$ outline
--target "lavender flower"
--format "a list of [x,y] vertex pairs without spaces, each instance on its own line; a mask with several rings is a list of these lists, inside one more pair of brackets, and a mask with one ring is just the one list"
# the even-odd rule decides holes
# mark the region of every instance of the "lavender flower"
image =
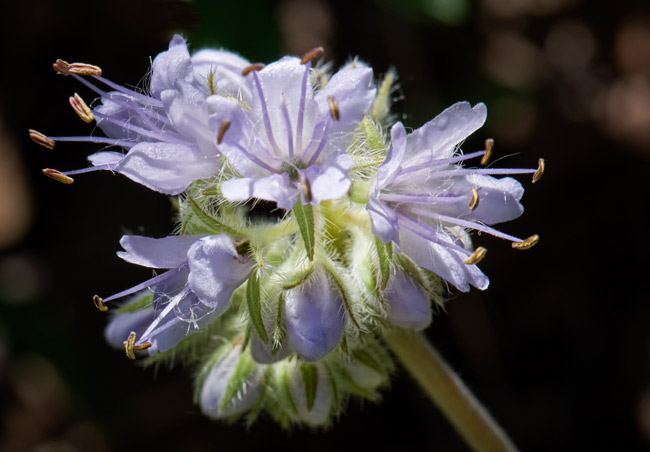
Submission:
[[[96,302],[100,308],[107,302],[133,294],[153,287],[153,313],[141,314],[144,320],[152,319],[145,329],[142,324],[143,319],[132,314],[114,318],[113,330],[118,331],[126,330],[124,324],[133,325],[138,324],[140,330],[144,329],[140,337],[135,342],[136,334],[128,339],[132,342],[127,345],[127,354],[133,355],[132,351],[147,348],[150,354],[170,349],[187,336],[201,329],[218,317],[228,308],[232,292],[248,278],[252,268],[247,262],[249,256],[243,256],[238,252],[232,239],[225,234],[205,236],[171,236],[159,239],[135,236],[124,236],[120,242],[125,251],[117,253],[120,257],[128,262],[147,267],[169,270],[129,289],[103,299],[95,297]],[[116,334],[108,331],[107,335],[112,338]]]
[[312,53],[301,60],[294,57],[286,57],[259,70],[251,70],[247,78],[252,78],[253,92],[252,104],[242,106],[237,100],[213,96],[207,101],[216,113],[211,118],[212,127],[219,129],[220,149],[230,163],[242,176],[225,181],[221,187],[224,198],[234,202],[257,198],[276,202],[279,208],[291,209],[301,193],[305,202],[315,203],[344,196],[351,185],[348,171],[354,162],[345,151],[351,140],[355,125],[362,120],[373,100],[375,89],[372,83],[372,69],[348,67],[336,73],[322,89],[314,91],[309,78]]
[[[102,151],[89,156],[92,168],[61,172],[49,169],[44,170],[45,174],[65,183],[72,183],[72,175],[99,170],[107,170],[120,173],[153,190],[172,195],[182,192],[195,180],[217,175],[222,164],[213,133],[207,122],[211,113],[206,98],[214,95],[240,99],[245,102],[250,100],[251,92],[240,71],[250,63],[229,51],[205,50],[190,57],[186,44],[181,36],[175,35],[170,43],[169,50],[158,55],[153,62],[148,95],[118,85],[102,77],[100,67],[82,64],[69,64],[59,59],[53,67],[59,72],[74,77],[101,96],[101,104],[91,110],[78,94],[70,98],[71,105],[86,122],[95,121],[108,137],[47,137],[35,131],[29,131],[32,139],[52,149],[56,141],[83,141],[121,147],[128,152]],[[108,92],[101,89],[81,75],[87,75],[114,90]]]
[[451,106],[435,118],[408,136],[403,125],[397,122],[391,129],[391,147],[385,161],[378,169],[367,207],[371,220],[373,232],[384,242],[393,241],[419,265],[432,271],[462,291],[468,291],[470,284],[480,289],[486,289],[490,280],[475,266],[485,253],[485,248],[470,251],[471,243],[465,229],[472,229],[512,241],[515,248],[526,248],[535,244],[539,237],[533,236],[525,240],[504,233],[488,226],[516,218],[524,211],[519,201],[524,191],[519,182],[511,178],[494,179],[491,175],[528,174],[535,173],[534,182],[541,176],[543,160],[539,169],[522,169],[464,168],[461,163],[472,158],[485,157],[487,150],[463,155],[457,153],[459,143],[484,124],[487,112],[485,105],[481,103],[472,108],[466,101]]

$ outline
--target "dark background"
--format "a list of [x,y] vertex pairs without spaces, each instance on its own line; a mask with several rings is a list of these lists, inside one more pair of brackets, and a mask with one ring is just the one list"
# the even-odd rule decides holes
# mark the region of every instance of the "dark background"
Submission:
[[50,66],[56,58],[98,64],[112,81],[137,86],[174,31],[182,32],[195,50],[205,45],[223,45],[254,61],[270,61],[286,53],[299,53],[321,43],[337,65],[358,54],[381,75],[392,65],[401,76],[396,109],[408,127],[418,127],[456,100],[485,101],[489,111],[487,124],[464,144],[465,151],[480,149],[485,138],[494,137],[500,166],[533,167],[541,155],[547,160],[547,174],[533,187],[525,176],[525,216],[500,228],[519,237],[539,233],[541,241],[532,251],[512,251],[508,243],[482,235],[474,241],[490,250],[481,267],[492,278],[489,290],[456,295],[426,333],[523,450],[649,450],[650,442],[650,301],[647,296],[650,207],[650,6],[647,1],[526,0],[296,1],[201,2],[104,0],[98,1],[7,0],[0,5],[0,368],[0,451],[13,451],[254,450],[281,447],[285,450],[352,450],[355,443],[373,450],[416,447],[444,451],[467,450],[453,430],[407,375],[399,374],[380,405],[352,403],[336,425],[325,433],[298,429],[287,434],[265,418],[249,429],[207,421],[193,404],[189,370],[143,370],[102,341],[106,317],[92,306],[91,295],[113,293],[145,279],[151,273],[122,262],[114,254],[124,232],[163,236],[172,230],[173,207],[167,198],[109,173],[81,176],[69,187],[43,177],[40,168],[74,169],[86,166],[85,157],[98,149],[88,144],[62,143],[53,152],[28,141],[28,127],[53,135],[88,135],[93,129],[76,118],[66,99],[76,91],[89,100],[94,96],[72,79],[55,75]]

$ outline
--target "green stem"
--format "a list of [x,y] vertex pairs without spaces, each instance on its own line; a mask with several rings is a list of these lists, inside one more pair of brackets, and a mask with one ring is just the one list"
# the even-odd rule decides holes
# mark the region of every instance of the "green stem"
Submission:
[[422,334],[408,330],[397,330],[384,338],[404,366],[421,386],[473,450],[477,452],[512,452],[518,450],[495,421]]

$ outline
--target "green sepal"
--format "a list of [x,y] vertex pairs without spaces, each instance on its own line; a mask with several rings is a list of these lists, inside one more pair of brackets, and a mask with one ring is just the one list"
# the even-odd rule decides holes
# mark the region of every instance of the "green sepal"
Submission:
[[288,371],[288,365],[279,366],[275,379],[277,387],[278,399],[281,403],[285,410],[289,411],[296,416],[298,414],[298,410],[294,400],[291,394],[289,386],[290,385]]
[[331,366],[324,362],[323,363],[324,367],[328,375],[328,379],[330,386],[332,390],[333,400],[333,407],[332,411],[335,413],[340,413],[343,408],[343,401],[338,385],[335,372],[332,370]]
[[254,371],[256,364],[252,358],[248,353],[242,353],[232,376],[229,381],[225,392],[220,402],[219,410],[223,411],[241,389],[252,373]]
[[426,277],[423,273],[420,267],[409,257],[403,253],[399,253],[394,256],[395,260],[398,265],[406,274],[412,278],[424,288],[429,292],[429,284]]
[[333,262],[326,257],[323,261],[324,267],[327,273],[339,292],[342,298],[345,307],[351,320],[357,328],[361,329],[361,325],[357,320],[351,306],[352,297],[350,294],[346,284],[340,275],[339,270]]
[[210,370],[219,360],[222,356],[232,348],[232,345],[228,343],[225,343],[218,348],[202,366],[199,371],[196,380],[194,387],[194,399],[196,403],[198,403],[202,389],[204,383]]
[[305,363],[301,363],[300,368],[301,373],[306,396],[306,404],[308,411],[311,411],[313,408],[316,396],[318,385],[318,369],[315,364]]
[[315,245],[315,229],[313,208],[311,204],[303,205],[300,196],[292,210],[300,231],[309,259],[313,261]]
[[271,352],[274,354],[279,350],[282,343],[286,335],[285,314],[284,316],[285,308],[285,304],[284,295],[281,293],[279,297],[277,310],[277,314],[275,324],[275,328],[273,332],[273,340]]
[[314,271],[314,265],[311,265],[307,268],[299,271],[295,273],[286,281],[282,287],[283,290],[291,289],[300,285],[305,282],[308,278]]
[[391,241],[387,243],[383,242],[380,238],[375,237],[375,242],[378,256],[379,260],[379,268],[381,276],[381,289],[384,290],[388,282],[390,274],[390,264],[392,259],[393,249],[393,242]]
[[372,154],[374,154],[385,149],[385,144],[382,136],[372,120],[366,116],[361,122],[361,126],[368,144],[368,146]]
[[246,300],[251,321],[257,332],[260,338],[264,343],[268,343],[268,336],[266,332],[262,316],[262,312],[260,288],[260,279],[257,271],[254,271],[248,279],[246,291]]
[[150,293],[136,300],[120,306],[115,311],[116,314],[131,313],[148,307],[153,304],[153,293]]
[[207,212],[197,203],[195,199],[190,196],[187,196],[187,200],[192,212],[208,229],[213,234],[225,233],[232,236],[242,236],[242,233],[215,218]]
[[357,361],[381,375],[387,375],[387,372],[383,365],[375,359],[371,354],[362,349],[355,349],[352,353],[353,359]]

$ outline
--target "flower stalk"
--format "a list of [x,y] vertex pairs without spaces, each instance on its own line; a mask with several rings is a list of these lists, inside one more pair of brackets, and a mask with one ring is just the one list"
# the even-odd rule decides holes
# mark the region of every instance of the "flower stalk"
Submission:
[[514,452],[518,450],[495,420],[470,391],[463,382],[444,360],[440,354],[427,340],[422,333],[404,329],[395,330],[384,338],[401,363],[443,413],[468,445],[476,452]]

